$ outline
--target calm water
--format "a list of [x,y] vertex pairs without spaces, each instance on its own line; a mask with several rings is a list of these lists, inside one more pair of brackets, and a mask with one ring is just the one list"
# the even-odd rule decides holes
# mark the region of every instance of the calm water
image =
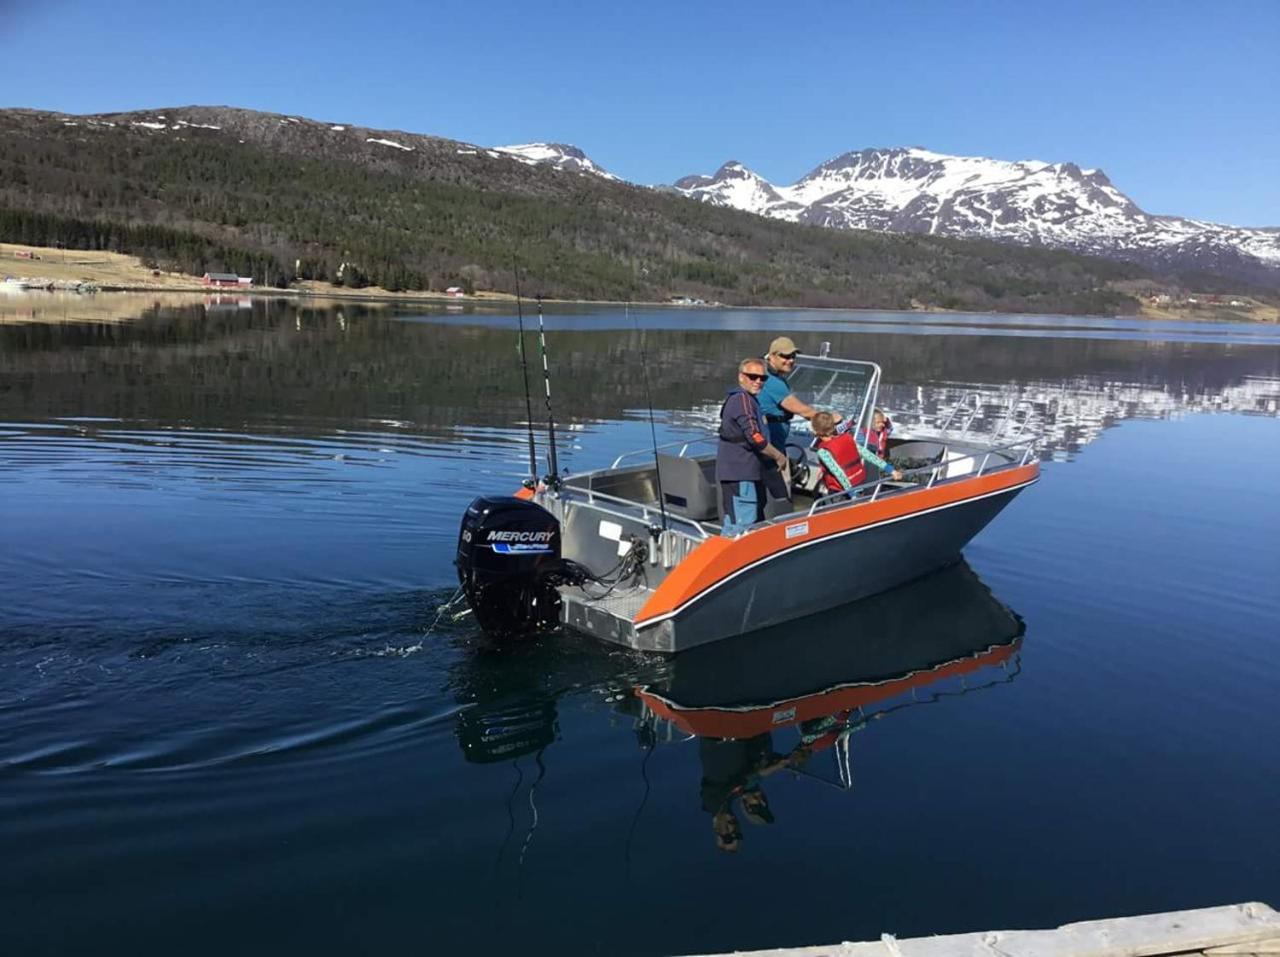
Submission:
[[[722,311],[573,312],[548,316],[563,464],[590,468],[650,441],[641,356],[647,361],[660,440],[706,425],[739,357],[758,352],[777,331],[883,364],[891,410],[933,413],[976,393],[988,417],[1012,398],[1030,399],[1047,440],[1045,475],[966,550],[966,565],[813,621],[664,663],[565,637],[510,648],[486,645],[466,619],[431,625],[455,586],[451,563],[460,512],[475,493],[510,491],[525,471],[524,407],[510,316],[227,304],[152,308],[127,300],[118,318],[0,311],[0,949],[7,953],[222,953],[298,947],[313,953],[487,952],[516,944],[530,953],[690,953],[1012,927],[1249,900],[1280,902],[1280,743],[1276,714],[1280,604],[1280,334],[1268,327],[1021,318]],[[742,835],[734,853],[718,849],[712,815],[731,809]]]

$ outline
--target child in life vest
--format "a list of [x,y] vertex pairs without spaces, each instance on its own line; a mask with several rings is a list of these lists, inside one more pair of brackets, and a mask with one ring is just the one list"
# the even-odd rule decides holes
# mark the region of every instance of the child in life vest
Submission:
[[889,435],[892,429],[892,423],[881,409],[874,409],[871,426],[867,434],[867,440],[866,444],[868,448],[882,458],[887,457]]
[[863,461],[871,463],[883,472],[890,472],[895,480],[901,480],[902,473],[870,450],[861,446],[856,442],[853,429],[837,434],[835,418],[830,412],[818,412],[810,421],[817,440],[817,455],[822,467],[822,480],[827,493],[850,491],[868,480],[867,471]]

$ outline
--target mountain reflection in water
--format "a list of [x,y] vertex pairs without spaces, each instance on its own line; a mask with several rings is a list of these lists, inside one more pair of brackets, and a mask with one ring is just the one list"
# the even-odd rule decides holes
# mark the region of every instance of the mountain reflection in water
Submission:
[[[523,419],[524,410],[512,315],[461,318],[355,304],[322,307],[255,298],[249,309],[159,305],[130,322],[0,322],[0,422],[29,422],[92,414],[128,422],[153,422],[189,428],[244,429],[317,436],[350,429],[446,438],[459,429],[504,429]],[[620,329],[609,311],[581,314],[562,308],[550,317],[556,413],[567,431],[608,420],[636,418],[647,397],[634,363],[647,356],[654,406],[673,427],[707,429],[739,358],[761,352],[771,329],[811,328],[801,341],[809,350],[828,340],[835,355],[873,359],[885,369],[881,404],[904,415],[930,418],[958,403],[977,402],[979,426],[1021,398],[1034,403],[1048,456],[1077,451],[1106,428],[1128,417],[1160,418],[1197,411],[1231,411],[1280,416],[1280,336],[1270,329],[1216,324],[1175,323],[1186,341],[1079,338],[1062,334],[1050,316],[1035,326],[1053,338],[1026,339],[990,317],[972,317],[975,335],[941,334],[931,317],[913,317],[912,334],[881,332],[873,314],[640,310]],[[965,320],[948,316],[945,332]]]

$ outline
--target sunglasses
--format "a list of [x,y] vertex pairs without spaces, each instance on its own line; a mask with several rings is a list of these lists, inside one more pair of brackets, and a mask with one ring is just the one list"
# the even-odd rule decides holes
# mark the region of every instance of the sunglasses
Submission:
[[767,378],[767,374],[744,373],[739,374],[752,381],[761,382]]
[[795,360],[799,352],[792,352],[790,353],[775,353],[780,359],[789,360]]

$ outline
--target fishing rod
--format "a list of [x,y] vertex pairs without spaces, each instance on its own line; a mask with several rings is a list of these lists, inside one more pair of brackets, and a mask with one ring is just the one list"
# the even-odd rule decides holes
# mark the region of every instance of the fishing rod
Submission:
[[513,261],[519,332],[519,353],[522,369],[527,413],[526,418],[529,454],[531,488],[536,488],[538,479],[536,449],[533,429],[531,399],[525,344],[518,266]]
[[[634,319],[633,323],[638,337],[642,375],[651,434],[651,440],[654,454],[657,494],[660,511],[662,531],[666,531],[668,527],[668,521],[665,506],[665,497],[663,492],[661,474],[654,416],[647,373],[647,358],[644,347],[644,337],[639,328],[638,319]],[[629,314],[629,301],[623,306],[628,319],[632,319]]]
[[544,328],[542,300],[539,294],[537,301],[539,336],[540,349],[544,374],[545,398],[548,420],[549,451],[548,449],[549,471],[546,483],[549,489],[556,490],[559,485],[559,477],[554,420],[552,409],[550,378]]

